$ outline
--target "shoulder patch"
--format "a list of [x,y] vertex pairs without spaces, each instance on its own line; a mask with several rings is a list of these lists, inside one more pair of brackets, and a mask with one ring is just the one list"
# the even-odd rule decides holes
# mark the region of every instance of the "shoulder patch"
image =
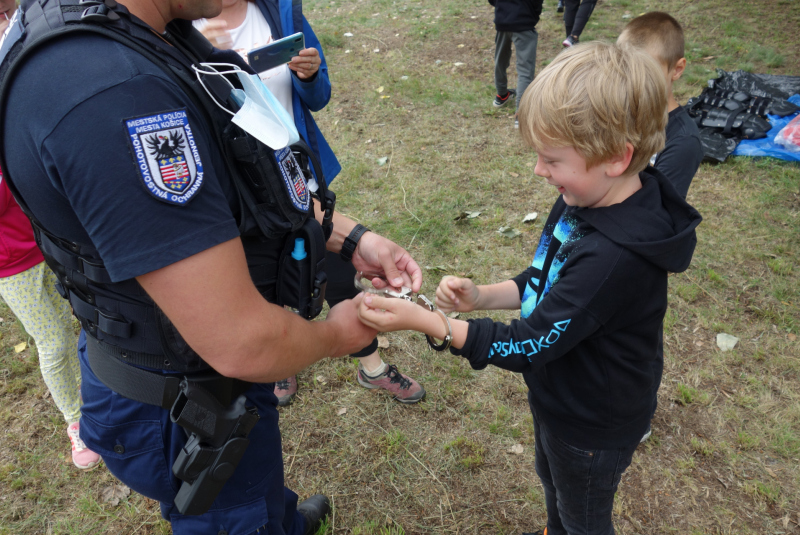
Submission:
[[275,151],[275,155],[282,178],[292,203],[297,209],[303,212],[308,211],[310,203],[310,196],[304,175],[291,150],[286,147]]
[[158,114],[125,119],[124,123],[133,149],[139,174],[147,190],[159,200],[176,205],[186,205],[199,190],[203,183],[203,167],[189,123],[186,109],[167,111]]

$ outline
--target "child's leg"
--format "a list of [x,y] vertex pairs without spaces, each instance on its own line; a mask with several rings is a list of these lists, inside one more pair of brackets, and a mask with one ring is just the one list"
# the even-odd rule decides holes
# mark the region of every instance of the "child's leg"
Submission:
[[518,75],[517,88],[516,104],[517,110],[525,90],[532,81],[535,74],[536,55],[538,40],[538,34],[535,29],[522,32],[516,32],[512,33],[512,38],[516,54],[516,67]]
[[612,515],[614,498],[621,476],[630,464],[638,442],[624,448],[609,450],[582,450],[566,443],[553,434],[534,414],[536,469],[544,485],[548,520],[547,525],[548,535],[614,535]]
[[596,4],[596,0],[582,0],[579,7],[578,7],[574,16],[574,22],[571,26],[571,30],[568,30],[568,35],[571,35],[575,37],[580,37],[591,15]]
[[565,0],[564,19],[565,29],[567,38],[571,34],[575,20],[576,15],[578,11],[580,4],[580,0]]
[[506,96],[508,92],[507,81],[507,70],[509,66],[511,55],[512,37],[511,33],[497,31],[495,41],[496,45],[495,54],[495,69],[494,74],[496,90],[498,96],[502,97]]
[[566,533],[561,522],[557,506],[557,493],[552,478],[547,457],[544,448],[542,447],[543,441],[540,435],[541,428],[534,413],[533,417],[534,423],[535,453],[535,470],[540,479],[544,489],[547,518],[547,525],[548,535],[561,534]]
[[75,335],[72,328],[71,311],[68,302],[59,295],[55,289],[56,277],[43,261],[20,274],[0,279],[0,294],[36,343],[42,376],[58,408],[68,424],[80,420],[80,370],[76,350]]

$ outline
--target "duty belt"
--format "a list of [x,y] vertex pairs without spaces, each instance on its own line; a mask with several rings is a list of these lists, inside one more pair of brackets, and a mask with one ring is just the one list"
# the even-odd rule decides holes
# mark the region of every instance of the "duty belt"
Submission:
[[240,461],[249,443],[248,435],[259,419],[256,408],[245,406],[246,399],[243,394],[252,384],[240,380],[224,377],[215,372],[207,372],[189,377],[163,374],[145,370],[123,362],[123,354],[113,355],[108,346],[87,335],[87,355],[92,372],[111,390],[132,400],[161,407],[169,410],[171,421],[184,429],[189,438],[172,466],[173,474],[183,481],[173,502],[183,515],[199,515],[207,511]]

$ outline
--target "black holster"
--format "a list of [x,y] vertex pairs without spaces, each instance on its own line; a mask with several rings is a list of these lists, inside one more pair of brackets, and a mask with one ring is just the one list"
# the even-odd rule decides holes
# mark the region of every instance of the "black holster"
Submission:
[[180,385],[180,391],[170,411],[171,420],[185,429],[189,438],[172,466],[173,474],[183,481],[173,502],[183,515],[198,515],[206,512],[238,465],[249,443],[247,437],[259,418],[256,408],[245,406],[246,397],[242,394],[226,409],[217,400],[202,388],[184,379]]

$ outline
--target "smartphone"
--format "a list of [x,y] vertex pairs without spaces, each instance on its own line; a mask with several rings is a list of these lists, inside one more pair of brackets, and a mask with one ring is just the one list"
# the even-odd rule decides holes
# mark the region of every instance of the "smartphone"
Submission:
[[265,46],[253,50],[248,53],[248,61],[251,67],[257,72],[262,72],[279,66],[287,63],[301,51],[305,48],[304,41],[304,36],[302,32],[299,32],[273,42]]

